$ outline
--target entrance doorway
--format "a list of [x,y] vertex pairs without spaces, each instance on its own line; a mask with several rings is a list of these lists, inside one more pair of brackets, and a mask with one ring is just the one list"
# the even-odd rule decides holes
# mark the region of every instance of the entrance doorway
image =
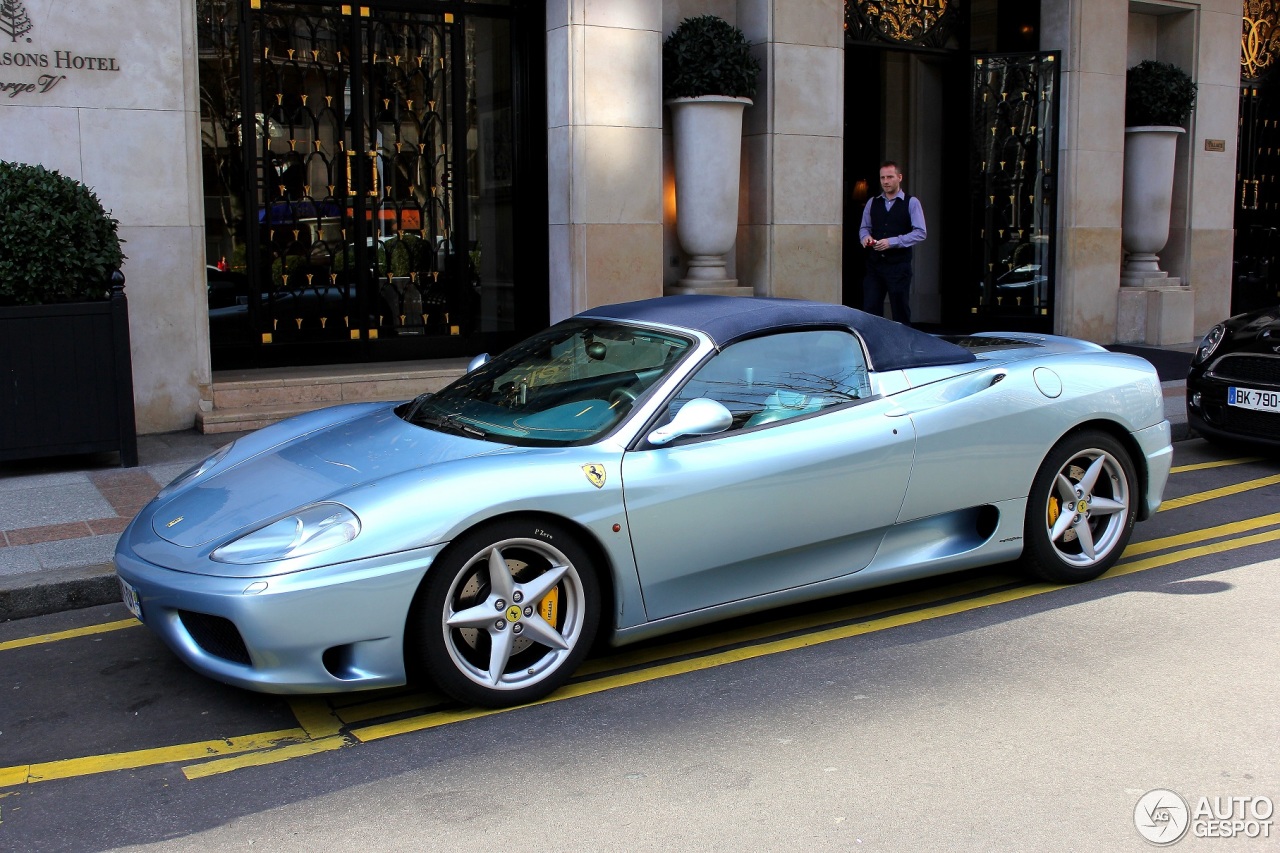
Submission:
[[366,6],[268,0],[198,0],[211,349],[213,368],[437,358],[500,348],[526,332],[545,325],[547,317],[546,189],[537,167],[544,145],[545,109],[542,38],[531,38],[532,4],[486,5],[479,13],[465,3],[386,1]]
[[861,308],[865,258],[858,232],[866,200],[879,193],[877,171],[884,160],[898,161],[904,172],[903,190],[921,200],[929,237],[913,249],[912,317],[916,325],[959,332],[998,328],[1048,332],[1053,329],[1056,221],[1056,154],[1059,56],[1038,51],[1039,5],[1021,0],[846,0],[844,303]]
[[953,177],[965,174],[969,141],[966,104],[968,99],[963,55],[931,51],[895,50],[851,45],[846,49],[845,78],[845,136],[844,303],[861,309],[866,252],[859,243],[859,229],[866,201],[879,193],[878,175],[881,163],[892,159],[904,172],[903,191],[919,200],[926,219],[928,238],[913,249],[912,318],[920,326],[944,325],[944,293],[957,285],[965,270],[955,259],[967,256],[968,186]]

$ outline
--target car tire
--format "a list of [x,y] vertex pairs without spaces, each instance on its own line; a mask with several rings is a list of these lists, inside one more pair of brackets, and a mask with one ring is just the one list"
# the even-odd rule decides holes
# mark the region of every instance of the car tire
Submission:
[[1055,583],[1072,583],[1090,580],[1103,574],[1118,560],[1130,538],[1136,518],[1138,495],[1136,473],[1129,454],[1120,442],[1102,431],[1087,430],[1067,435],[1047,455],[1032,484],[1025,518],[1023,566],[1036,578]]
[[593,643],[599,620],[599,584],[589,554],[563,526],[541,520],[510,519],[481,527],[455,540],[431,566],[417,597],[407,637],[407,656],[447,694],[466,703],[496,708],[540,699],[565,683]]

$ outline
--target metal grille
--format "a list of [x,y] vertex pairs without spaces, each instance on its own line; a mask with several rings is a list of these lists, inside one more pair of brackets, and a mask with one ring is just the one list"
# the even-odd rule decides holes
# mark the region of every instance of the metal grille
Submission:
[[380,10],[366,16],[285,3],[271,3],[250,17],[259,116],[257,138],[259,270],[270,270],[267,341],[345,339],[349,337],[424,334],[429,326],[447,333],[460,306],[449,306],[446,259],[452,236],[452,140],[447,119],[453,94],[450,26],[442,17]]
[[239,631],[231,621],[221,617],[187,611],[179,611],[179,615],[184,626],[195,642],[208,654],[234,662],[247,665],[251,664],[251,659]]
[[1260,355],[1226,355],[1212,368],[1212,376],[1219,380],[1274,385],[1280,385],[1280,357]]
[[1280,438],[1280,414],[1250,410],[1227,405],[1224,409],[1221,421],[1222,426],[1233,433],[1275,440]]
[[981,264],[975,272],[969,312],[984,317],[1023,318],[1022,326],[1036,330],[1051,329],[1054,297],[1054,234],[1055,230],[1058,93],[1058,53],[1028,55],[985,56],[973,59],[973,216],[976,227],[974,257]]
[[[542,44],[522,23],[545,14],[534,0],[479,4],[411,4],[398,0],[350,6],[321,0],[197,0],[211,350],[215,368],[449,356],[505,346],[520,322],[516,307],[540,309],[546,296],[520,282],[542,280],[545,272],[545,187],[524,163],[536,161],[546,137],[527,133],[542,98]],[[532,175],[533,192],[521,176]]]

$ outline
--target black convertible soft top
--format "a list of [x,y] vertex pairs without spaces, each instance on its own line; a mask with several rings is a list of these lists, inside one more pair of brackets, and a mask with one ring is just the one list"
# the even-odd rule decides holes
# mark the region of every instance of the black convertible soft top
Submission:
[[583,312],[577,316],[658,323],[695,330],[706,334],[721,348],[735,341],[771,332],[812,328],[848,328],[857,333],[866,344],[871,370],[882,371],[925,366],[965,363],[977,360],[969,350],[907,326],[842,305],[781,298],[680,295],[596,307]]

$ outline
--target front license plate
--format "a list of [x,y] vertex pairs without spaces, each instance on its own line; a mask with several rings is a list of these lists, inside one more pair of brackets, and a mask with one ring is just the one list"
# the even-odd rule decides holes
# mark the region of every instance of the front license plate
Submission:
[[122,599],[127,609],[140,621],[142,621],[142,611],[139,598],[136,590],[127,582],[122,578],[118,578],[121,587]]
[[1248,409],[1261,411],[1280,412],[1280,392],[1233,387],[1228,387],[1228,405]]

